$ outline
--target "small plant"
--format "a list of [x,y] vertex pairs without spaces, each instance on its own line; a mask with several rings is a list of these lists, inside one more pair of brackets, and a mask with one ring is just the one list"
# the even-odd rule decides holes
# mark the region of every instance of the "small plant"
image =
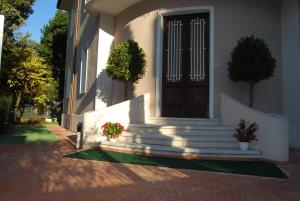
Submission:
[[124,127],[119,123],[106,122],[105,124],[101,126],[102,131],[102,135],[105,136],[106,136],[107,140],[114,139],[118,138],[121,134],[124,129]]
[[237,125],[239,126],[236,130],[236,132],[233,136],[238,139],[239,142],[249,142],[253,140],[255,140],[257,141],[256,135],[254,134],[257,129],[258,129],[258,125],[255,123],[253,123],[249,125],[249,123],[245,123],[247,122],[243,119],[241,119],[240,123]]

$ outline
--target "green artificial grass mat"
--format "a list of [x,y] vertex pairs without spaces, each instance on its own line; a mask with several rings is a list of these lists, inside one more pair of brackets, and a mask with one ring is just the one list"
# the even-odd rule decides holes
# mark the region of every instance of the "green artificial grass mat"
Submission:
[[165,167],[181,169],[186,169],[218,172],[229,173],[241,174],[246,175],[251,175],[264,177],[287,178],[287,177],[277,166],[273,164],[268,162],[258,161],[240,161],[218,160],[194,160],[175,158],[148,156],[132,154],[101,150],[97,149],[88,150],[65,156],[66,157],[71,158],[104,161],[118,163],[134,164]]
[[3,135],[0,135],[0,144],[16,144],[35,143],[47,143],[57,141],[57,140],[56,136],[49,132],[48,129],[44,128],[34,127],[14,127],[8,129],[7,134]]

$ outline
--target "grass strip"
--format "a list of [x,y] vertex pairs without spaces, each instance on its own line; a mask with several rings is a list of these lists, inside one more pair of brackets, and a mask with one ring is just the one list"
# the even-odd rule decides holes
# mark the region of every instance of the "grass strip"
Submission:
[[36,143],[47,143],[57,141],[57,137],[48,131],[49,130],[45,128],[33,127],[12,127],[14,128],[9,128],[6,134],[0,136],[0,144],[17,144]]

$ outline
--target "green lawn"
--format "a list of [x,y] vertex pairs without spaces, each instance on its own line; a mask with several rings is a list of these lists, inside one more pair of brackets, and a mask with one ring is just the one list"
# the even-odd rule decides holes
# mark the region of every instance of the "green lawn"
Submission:
[[7,134],[3,135],[0,135],[0,144],[15,144],[34,143],[46,143],[53,142],[57,141],[57,138],[45,128],[37,127],[14,127],[8,129]]
[[171,168],[186,169],[220,172],[241,174],[248,175],[252,175],[265,177],[286,178],[288,177],[274,164],[268,162],[260,161],[249,161],[211,160],[191,160],[175,158],[157,157],[151,156],[147,156],[124,153],[115,152],[111,151],[107,151],[96,149],[92,149],[65,156],[65,157],[72,158],[92,160],[106,161],[116,163],[136,164],[145,165],[167,167]]
[[45,125],[59,125],[59,123],[57,122],[47,122],[45,121],[40,124]]

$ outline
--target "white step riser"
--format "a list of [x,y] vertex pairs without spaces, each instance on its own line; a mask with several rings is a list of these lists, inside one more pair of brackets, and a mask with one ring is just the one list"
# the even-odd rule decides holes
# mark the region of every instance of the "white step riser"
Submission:
[[196,126],[216,126],[221,125],[221,121],[211,120],[186,120],[162,119],[150,119],[145,122],[148,124],[166,125],[181,125],[185,126],[189,125]]
[[238,150],[240,149],[222,148],[224,149],[216,148],[217,149],[211,148],[206,148],[194,149],[192,148],[186,149],[174,147],[157,145],[143,145],[131,144],[129,143],[125,145],[120,145],[113,143],[106,143],[99,145],[102,147],[106,147],[126,150],[130,151],[137,150],[142,150],[143,153],[150,153],[173,154],[180,156],[204,157],[212,157],[241,158],[260,158],[262,157],[261,152],[253,150],[243,151]]
[[232,136],[234,132],[232,129],[232,131],[224,130],[215,130],[209,129],[211,130],[193,129],[188,129],[170,128],[156,128],[138,127],[131,126],[126,130],[130,132],[142,133],[146,133],[157,134],[157,133],[164,134],[172,134],[177,135],[175,134],[185,135],[183,134],[190,135],[223,135]]
[[208,142],[200,141],[202,142],[197,141],[193,141],[175,140],[160,140],[148,138],[144,138],[126,137],[120,137],[119,140],[123,142],[130,143],[144,144],[155,145],[173,146],[176,147],[210,147],[229,148],[238,148],[239,146],[237,142]]

